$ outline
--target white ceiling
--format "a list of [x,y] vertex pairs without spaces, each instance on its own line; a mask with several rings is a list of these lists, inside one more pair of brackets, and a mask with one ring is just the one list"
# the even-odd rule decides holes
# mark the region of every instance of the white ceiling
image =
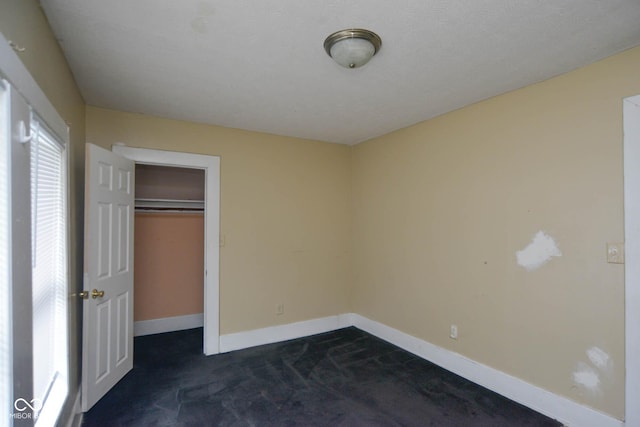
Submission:
[[[424,120],[489,97],[555,76],[640,44],[640,1],[634,0],[278,0],[41,0],[42,6],[63,49],[86,102],[94,106],[243,129],[348,144],[354,144]],[[379,33],[384,45],[367,66],[353,70],[340,67],[327,56],[323,48],[324,39],[336,30],[361,27]]]

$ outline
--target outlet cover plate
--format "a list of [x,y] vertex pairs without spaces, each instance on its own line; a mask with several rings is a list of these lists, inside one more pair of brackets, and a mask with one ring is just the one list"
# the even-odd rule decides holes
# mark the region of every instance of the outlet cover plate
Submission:
[[453,339],[457,339],[458,337],[458,329],[457,325],[451,325],[450,328],[450,338]]

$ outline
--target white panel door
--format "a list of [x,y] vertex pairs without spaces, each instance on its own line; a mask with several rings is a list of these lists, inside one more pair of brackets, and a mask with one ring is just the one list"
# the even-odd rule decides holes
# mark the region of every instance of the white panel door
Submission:
[[85,413],[133,367],[133,225],[134,203],[134,162],[91,144],[86,144],[85,219],[85,238],[82,381],[82,409]]

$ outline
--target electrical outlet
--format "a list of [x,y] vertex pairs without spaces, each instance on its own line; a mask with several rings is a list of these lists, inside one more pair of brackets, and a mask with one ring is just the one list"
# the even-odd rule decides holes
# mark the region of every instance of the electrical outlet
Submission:
[[607,243],[607,262],[609,263],[624,264],[624,243]]
[[457,340],[458,336],[458,329],[457,325],[452,325],[454,324],[450,325],[450,338],[453,339]]
[[280,303],[282,304],[278,304],[276,308],[276,315],[283,315],[284,313],[284,304]]

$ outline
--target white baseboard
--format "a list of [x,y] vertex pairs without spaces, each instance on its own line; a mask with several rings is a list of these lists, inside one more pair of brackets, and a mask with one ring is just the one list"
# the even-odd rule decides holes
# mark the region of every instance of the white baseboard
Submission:
[[624,427],[624,422],[562,396],[553,393],[498,370],[472,360],[466,357],[357,314],[350,313],[340,315],[224,335],[220,335],[220,352],[225,352],[293,339],[353,326],[399,347],[454,373],[523,405],[572,427]]
[[134,336],[141,336],[176,331],[195,328],[204,326],[203,313],[197,314],[180,316],[134,322]]
[[219,338],[221,353],[247,348],[260,345],[274,343],[307,336],[330,331],[350,326],[350,315],[336,315],[317,319],[264,328],[242,332],[222,335]]
[[624,427],[624,422],[569,399],[553,393],[493,368],[479,363],[459,354],[432,344],[380,323],[352,313],[350,317],[353,326],[380,338],[450,371],[487,388],[512,400],[559,421],[568,426],[585,427]]

